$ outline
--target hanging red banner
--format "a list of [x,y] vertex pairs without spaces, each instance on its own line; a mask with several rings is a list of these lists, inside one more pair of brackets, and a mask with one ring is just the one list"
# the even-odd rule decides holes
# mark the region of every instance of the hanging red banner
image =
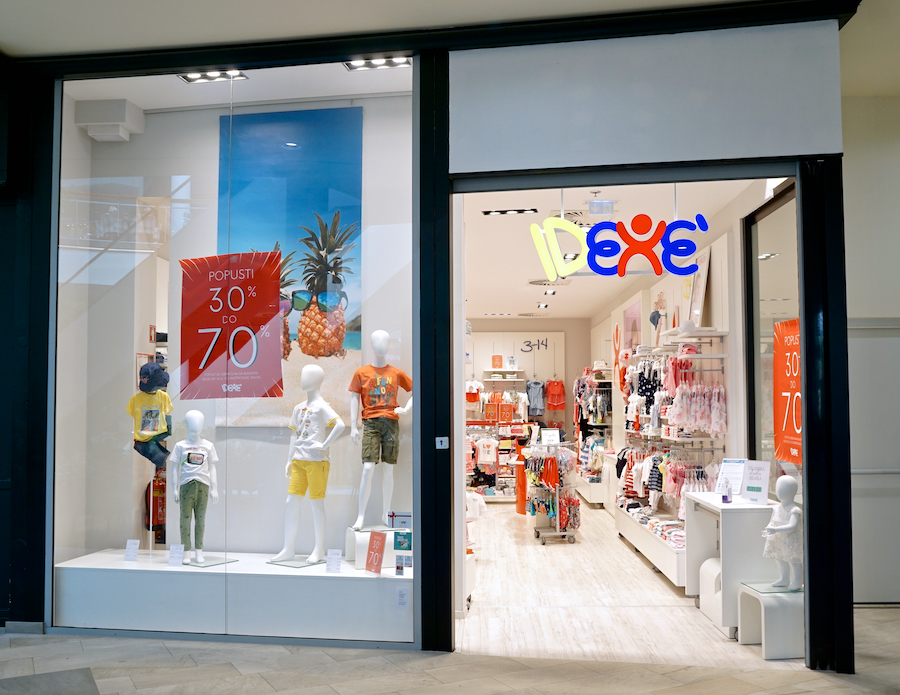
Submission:
[[231,397],[281,397],[283,393],[281,358],[282,317],[279,306],[281,252],[260,253],[241,253],[180,260],[183,272],[181,338],[181,398],[186,400]]
[[776,459],[798,466],[802,466],[802,409],[800,355],[800,330],[799,319],[774,323],[774,408],[775,454]]

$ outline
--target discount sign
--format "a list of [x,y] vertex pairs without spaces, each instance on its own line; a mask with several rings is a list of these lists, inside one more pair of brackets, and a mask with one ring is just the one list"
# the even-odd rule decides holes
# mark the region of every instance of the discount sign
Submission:
[[181,399],[203,399],[229,397],[279,397],[283,395],[281,363],[281,341],[282,319],[279,307],[281,254],[277,252],[231,254],[183,260],[181,347],[182,362],[181,371]]
[[802,465],[802,405],[800,371],[800,331],[799,318],[774,324],[774,405],[775,457],[779,460],[791,463],[798,466]]

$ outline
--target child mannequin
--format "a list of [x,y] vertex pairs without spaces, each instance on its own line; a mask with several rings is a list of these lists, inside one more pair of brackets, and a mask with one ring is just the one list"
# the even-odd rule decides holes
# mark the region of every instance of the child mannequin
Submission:
[[780,576],[771,586],[775,587],[785,587],[789,590],[799,590],[804,582],[802,569],[804,546],[803,542],[802,509],[793,501],[799,487],[795,478],[784,475],[776,481],[776,495],[781,503],[774,508],[771,520],[763,534],[766,538],[763,556],[774,559],[779,568]]

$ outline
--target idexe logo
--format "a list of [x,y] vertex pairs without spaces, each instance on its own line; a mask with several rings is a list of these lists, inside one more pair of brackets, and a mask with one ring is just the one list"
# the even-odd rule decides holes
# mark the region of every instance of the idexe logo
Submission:
[[[586,265],[596,274],[604,276],[618,275],[624,278],[629,261],[636,256],[643,256],[649,260],[655,274],[661,276],[664,269],[672,274],[685,276],[695,274],[699,269],[699,265],[677,266],[672,259],[691,257],[697,250],[697,245],[689,239],[673,239],[671,234],[680,230],[708,232],[709,226],[704,217],[698,213],[695,218],[697,223],[687,220],[677,220],[668,224],[661,220],[652,235],[645,239],[638,239],[630,233],[622,222],[602,221],[592,227],[586,232],[571,222],[558,218],[545,218],[543,231],[537,224],[531,224],[530,231],[549,281],[574,274]],[[556,235],[557,230],[568,232],[580,242],[582,249],[577,259],[567,262],[563,258]],[[632,218],[631,231],[638,236],[646,236],[652,228],[652,219],[643,213]],[[618,262],[612,266],[600,265],[601,259],[612,259],[618,256]],[[600,237],[607,232],[614,232],[625,246],[614,239]],[[662,244],[662,254],[658,256],[655,247]]]

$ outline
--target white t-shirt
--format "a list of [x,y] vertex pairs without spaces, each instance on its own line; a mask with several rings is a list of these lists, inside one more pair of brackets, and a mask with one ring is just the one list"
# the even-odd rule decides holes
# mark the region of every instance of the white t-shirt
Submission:
[[184,440],[177,442],[168,460],[179,467],[179,484],[183,485],[190,481],[196,480],[205,485],[210,486],[210,475],[209,464],[218,462],[218,457],[213,443],[201,438],[198,442],[193,443],[188,440]]
[[480,440],[476,443],[477,457],[478,464],[496,464],[499,442],[490,438],[485,438]]
[[339,418],[337,414],[326,401],[320,397],[311,404],[305,401],[297,405],[293,411],[289,427],[297,432],[297,439],[291,459],[307,461],[328,461],[328,451],[323,449],[318,450],[311,448],[311,442],[324,442],[329,434],[328,428],[333,427]]

